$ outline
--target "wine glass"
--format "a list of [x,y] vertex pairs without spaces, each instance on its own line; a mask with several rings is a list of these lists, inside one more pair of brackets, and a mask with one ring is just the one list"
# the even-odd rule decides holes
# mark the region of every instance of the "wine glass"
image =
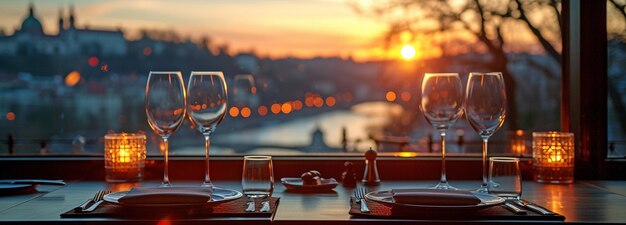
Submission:
[[227,86],[222,72],[194,72],[191,73],[188,83],[187,94],[187,99],[188,115],[190,120],[197,129],[204,135],[205,143],[205,156],[206,163],[205,178],[202,187],[213,187],[210,179],[209,170],[209,158],[210,136],[215,130],[217,126],[223,119],[225,115],[228,101]]
[[420,107],[426,119],[441,135],[441,145],[442,165],[440,182],[433,188],[438,189],[456,189],[448,184],[446,174],[445,153],[446,155],[445,140],[446,130],[455,123],[462,114],[463,110],[463,93],[461,81],[457,73],[426,73],[422,82],[421,102]]
[[505,120],[506,112],[506,97],[505,86],[502,73],[498,72],[486,73],[478,73],[472,72],[469,76],[466,90],[465,111],[467,119],[472,127],[481,137],[483,141],[482,150],[483,182],[481,186],[477,191],[487,193],[488,191],[488,170],[487,159],[488,139],[501,127]]
[[163,182],[160,186],[164,187],[171,186],[169,181],[168,172],[169,161],[168,160],[169,151],[168,146],[168,139],[177,129],[182,123],[184,119],[186,111],[186,94],[181,73],[179,72],[171,72],[151,71],[149,75],[146,87],[145,108],[148,122],[153,131],[163,139],[164,147],[164,161],[165,161]]

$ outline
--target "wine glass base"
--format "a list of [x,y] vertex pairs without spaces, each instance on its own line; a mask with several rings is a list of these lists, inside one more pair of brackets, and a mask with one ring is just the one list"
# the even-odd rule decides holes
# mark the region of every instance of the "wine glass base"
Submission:
[[456,188],[448,184],[450,183],[447,182],[440,182],[435,186],[430,188],[432,189],[449,190],[458,190],[458,188]]
[[158,187],[171,187],[173,186],[169,183],[163,183]]
[[204,182],[201,186],[202,187],[207,187],[213,189],[215,186],[210,182],[206,183],[208,182]]
[[475,192],[482,193],[488,193],[488,189],[487,186],[482,186],[476,190],[475,191]]

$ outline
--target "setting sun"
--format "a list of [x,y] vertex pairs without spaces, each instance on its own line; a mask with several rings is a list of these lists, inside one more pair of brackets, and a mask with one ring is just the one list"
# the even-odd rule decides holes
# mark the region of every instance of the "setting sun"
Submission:
[[406,45],[404,46],[403,46],[400,53],[401,53],[402,58],[409,60],[414,58],[416,54],[416,52],[415,48],[411,45]]

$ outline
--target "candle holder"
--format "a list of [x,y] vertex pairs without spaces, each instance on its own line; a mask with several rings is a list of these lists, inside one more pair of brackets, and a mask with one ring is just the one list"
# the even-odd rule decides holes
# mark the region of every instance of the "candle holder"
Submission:
[[134,182],[141,181],[146,157],[146,136],[142,134],[122,133],[120,134],[110,133],[105,135],[104,142],[104,151],[106,182]]
[[533,166],[535,171],[534,178],[537,182],[544,183],[572,183],[574,179],[574,146],[574,133],[556,132],[533,132]]

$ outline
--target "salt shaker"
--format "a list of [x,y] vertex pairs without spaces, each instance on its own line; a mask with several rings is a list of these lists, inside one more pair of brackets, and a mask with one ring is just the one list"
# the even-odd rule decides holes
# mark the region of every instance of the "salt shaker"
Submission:
[[371,148],[365,154],[366,161],[365,162],[365,170],[364,175],[362,181],[363,184],[369,186],[376,186],[380,185],[380,181],[377,169],[376,160],[377,156],[377,152]]

